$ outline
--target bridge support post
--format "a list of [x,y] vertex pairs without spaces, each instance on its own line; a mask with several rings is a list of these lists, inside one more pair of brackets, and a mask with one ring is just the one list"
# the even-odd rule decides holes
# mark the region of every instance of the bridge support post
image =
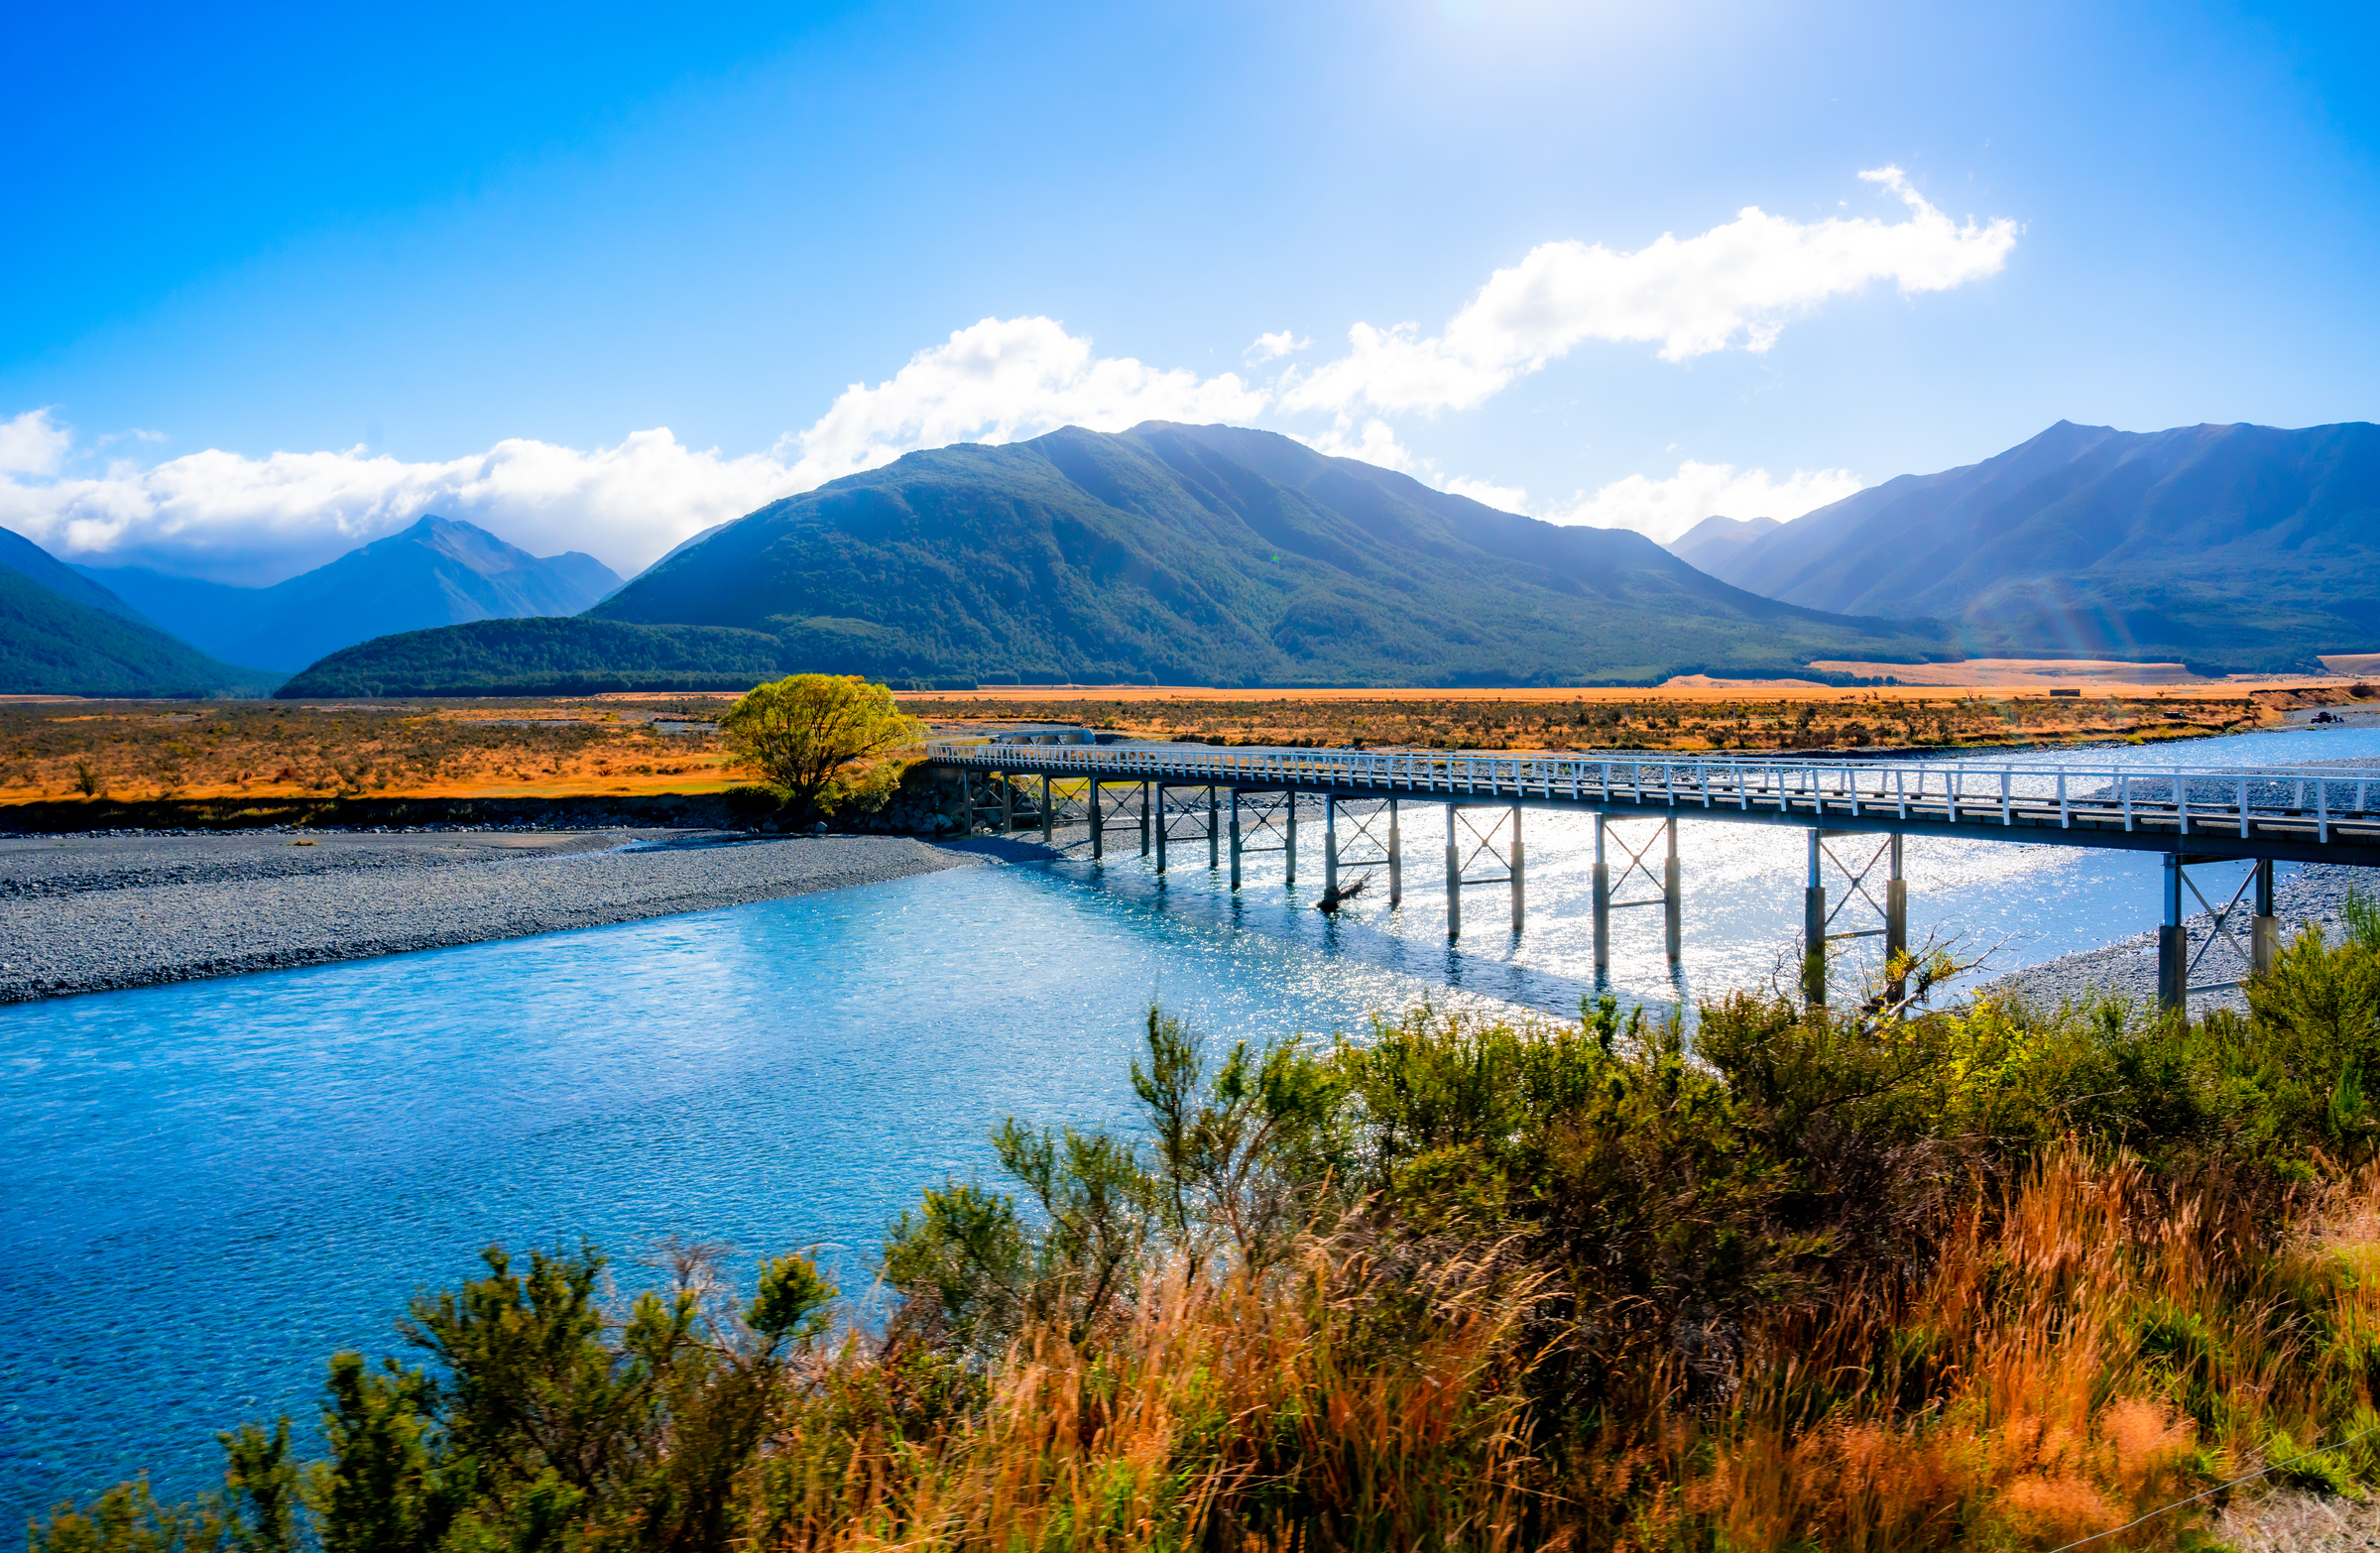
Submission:
[[1668,962],[1673,968],[1682,960],[1682,878],[1677,839],[1677,819],[1673,816],[1666,820],[1667,853],[1664,874],[1664,892],[1665,943]]
[[1139,785],[1139,830],[1140,856],[1146,858],[1151,854],[1151,818],[1149,804],[1152,784],[1144,780]]
[[1508,866],[1511,911],[1511,926],[1515,935],[1522,930],[1524,915],[1523,848],[1522,833],[1522,807],[1516,803],[1511,808]]
[[1885,915],[1885,953],[1888,966],[1894,958],[1907,953],[1907,896],[1904,873],[1904,838],[1899,832],[1889,836],[1889,871],[1886,887]]
[[1598,811],[1594,823],[1595,857],[1592,880],[1592,903],[1594,938],[1594,966],[1599,974],[1608,971],[1610,955],[1610,922],[1611,895],[1608,864],[1606,860],[1606,815]]
[[1805,1002],[1811,1009],[1824,1009],[1827,995],[1827,959],[1826,944],[1828,916],[1822,869],[1823,849],[1819,830],[1814,826],[1808,831],[1808,866],[1805,898],[1805,948],[1803,977]]
[[1014,830],[1013,789],[1011,774],[1004,772],[1000,774],[1002,830],[1004,838]]
[[1335,796],[1326,795],[1324,799],[1324,873],[1325,895],[1335,897],[1338,888],[1338,871],[1339,857],[1336,830],[1337,809]]
[[1447,836],[1445,848],[1446,884],[1448,906],[1448,936],[1451,941],[1459,937],[1461,922],[1461,867],[1456,837],[1456,806],[1450,802],[1446,807]]
[[[1161,781],[1144,790],[1153,790],[1156,803],[1156,820],[1154,840],[1154,871],[1160,875],[1166,872],[1168,818],[1165,806],[1165,784]],[[1146,820],[1144,816],[1144,836],[1146,832]]]
[[1389,884],[1389,904],[1392,909],[1401,904],[1401,836],[1399,818],[1398,799],[1390,798],[1388,802],[1389,828],[1387,850],[1387,865]]
[[2163,1013],[2185,1012],[2187,1002],[2187,940],[2182,903],[2184,883],[2182,854],[2167,853],[2163,859],[2163,890],[2164,921],[2159,930],[2158,955],[2158,1004]]
[[1101,780],[1095,776],[1088,779],[1088,807],[1093,861],[1100,861],[1104,856],[1104,817],[1101,810]]
[[1052,843],[1052,795],[1051,778],[1045,774],[1040,779],[1040,817],[1042,842],[1046,847]]
[[1297,844],[1297,793],[1292,789],[1284,792],[1282,802],[1286,815],[1284,834],[1285,877],[1284,882],[1285,888],[1293,888],[1296,882]]
[[1235,787],[1230,794],[1230,852],[1229,889],[1236,893],[1241,889],[1243,848],[1239,790]]
[[1209,867],[1212,872],[1220,866],[1220,799],[1218,790],[1210,784],[1207,789],[1207,802]]
[[2260,859],[2255,863],[2254,911],[2251,921],[2251,976],[2260,977],[2270,974],[2279,946],[2279,926],[2275,912],[2274,890],[2274,865],[2270,859]]

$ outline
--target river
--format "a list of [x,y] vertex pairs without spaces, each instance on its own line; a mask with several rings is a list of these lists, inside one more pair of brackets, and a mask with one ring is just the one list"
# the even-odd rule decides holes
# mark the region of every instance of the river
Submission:
[[[811,1246],[861,1291],[885,1226],[924,1185],[988,1169],[987,1132],[1004,1116],[1097,1125],[1127,1120],[1126,1067],[1152,1000],[1223,1039],[1350,1030],[1423,999],[1570,1012],[1595,991],[1587,883],[1593,840],[1585,818],[1529,814],[1527,930],[1509,934],[1501,889],[1477,891],[1460,944],[1447,944],[1440,871],[1411,862],[1403,910],[1388,913],[1382,881],[1335,921],[1316,912],[1318,853],[1290,892],[1276,856],[1252,858],[1237,900],[1204,866],[1204,844],[1182,845],[1162,882],[1137,858],[950,871],[858,890],[536,938],[0,1009],[0,1510],[22,1515],[143,1470],[177,1496],[216,1480],[215,1430],[284,1412],[309,1419],[324,1357],[341,1346],[388,1353],[408,1294],[469,1276],[479,1248],[597,1243],[616,1254],[623,1285],[651,1276],[641,1259],[664,1236],[730,1242],[742,1256]],[[1995,973],[2130,936],[2158,919],[2154,857],[1983,842],[1909,844],[1911,931],[1993,951]],[[1619,913],[1611,986],[1624,1000],[1665,1004],[1774,975],[1800,928],[1803,841],[1798,830],[1688,820],[1681,825],[1687,955],[1672,979],[1655,909]],[[2380,756],[2380,731],[2258,734],[2154,750],[2066,752],[2068,763],[2244,765]],[[1438,814],[1414,809],[1415,857],[1436,858]]]

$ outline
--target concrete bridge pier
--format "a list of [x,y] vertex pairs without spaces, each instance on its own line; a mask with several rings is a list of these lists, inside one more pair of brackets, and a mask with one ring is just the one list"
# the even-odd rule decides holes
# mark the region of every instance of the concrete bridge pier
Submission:
[[1235,787],[1231,792],[1229,808],[1230,863],[1229,876],[1229,887],[1232,892],[1238,892],[1242,885],[1243,837],[1240,807],[1240,791]]
[[2260,859],[2255,862],[2254,902],[2251,923],[2251,975],[2260,977],[2270,974],[2279,948],[2279,929],[2274,900],[2274,865],[2271,859]]
[[1824,1009],[1827,997],[1826,930],[1829,918],[1823,868],[1823,845],[1819,830],[1813,826],[1807,833],[1807,870],[1804,907],[1804,947],[1802,981],[1805,1004],[1812,1009]]
[[1089,778],[1088,791],[1088,807],[1093,861],[1098,861],[1104,858],[1104,817],[1102,811],[1102,782],[1097,776]]
[[[1661,818],[1656,838],[1648,838],[1641,847],[1632,846],[1622,837],[1607,837],[1608,817],[1600,811],[1595,816],[1596,861],[1593,876],[1592,898],[1595,939],[1595,966],[1598,973],[1608,972],[1611,949],[1611,913],[1614,909],[1658,904],[1663,907],[1665,950],[1673,968],[1682,958],[1682,878],[1675,816]],[[1615,893],[1637,874],[1660,888],[1660,895],[1637,899],[1614,899]],[[1666,852],[1662,873],[1656,878],[1647,859],[1654,839],[1665,840]],[[1615,882],[1609,860],[1609,846],[1614,842],[1627,859]]]
[[2169,852],[2163,856],[2162,895],[2164,908],[2158,943],[2158,1003],[2163,1012],[2181,1012],[2187,1007],[2188,945],[2183,906],[2184,859],[2180,852]]
[[1215,871],[1219,866],[1220,826],[1220,801],[1217,788],[1209,784],[1207,788],[1207,835],[1210,872]]
[[1051,777],[1044,774],[1040,778],[1040,817],[1041,839],[1044,846],[1052,845],[1053,830]]
[[1401,838],[1399,820],[1398,800],[1390,797],[1387,801],[1389,824],[1387,852],[1387,867],[1389,883],[1389,903],[1392,909],[1401,904]]
[[1324,887],[1326,896],[1335,896],[1338,890],[1339,853],[1337,831],[1337,800],[1335,796],[1326,794],[1324,800]]

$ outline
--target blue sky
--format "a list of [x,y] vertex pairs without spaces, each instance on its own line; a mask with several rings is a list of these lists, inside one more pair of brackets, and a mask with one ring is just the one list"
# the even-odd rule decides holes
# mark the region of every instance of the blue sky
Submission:
[[2302,424],[2380,418],[2380,205],[2369,7],[1412,3],[1143,7],[812,6],[362,12],[17,7],[0,66],[0,117],[14,149],[0,286],[0,521],[72,558],[270,581],[432,511],[472,518],[536,550],[588,548],[625,572],[706,524],[911,445],[1029,435],[1068,418],[1115,428],[1148,414],[1262,423],[1542,516],[1673,532],[1708,510],[1784,515],[1897,473],[1974,461],[2064,418],[2143,429],[2206,420]]

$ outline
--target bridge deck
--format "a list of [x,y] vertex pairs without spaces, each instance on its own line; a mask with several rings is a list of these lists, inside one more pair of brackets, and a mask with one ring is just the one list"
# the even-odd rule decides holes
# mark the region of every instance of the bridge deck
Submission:
[[927,748],[934,765],[1012,775],[1444,802],[1519,805],[1622,815],[1644,813],[1844,830],[1948,835],[2098,848],[2380,866],[2380,771],[2350,767],[2237,768],[2079,766],[2044,763],[1899,762],[1726,756],[1659,758],[1624,755],[1469,755],[1421,751],[1283,750],[1229,751],[1203,746],[1036,746],[942,741]]

